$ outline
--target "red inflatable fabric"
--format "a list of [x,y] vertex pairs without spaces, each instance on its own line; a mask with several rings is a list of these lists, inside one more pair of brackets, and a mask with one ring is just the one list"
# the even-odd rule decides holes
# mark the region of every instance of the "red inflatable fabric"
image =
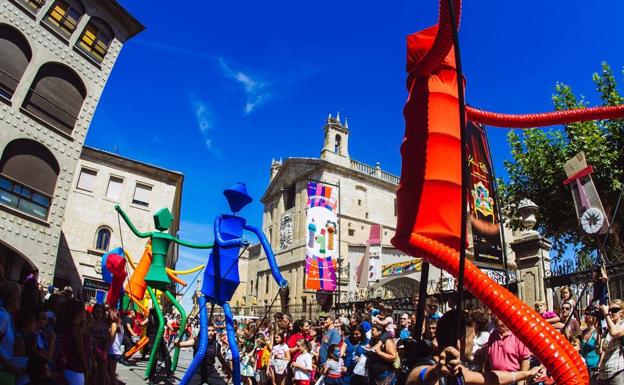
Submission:
[[[461,222],[461,145],[458,109],[457,82],[448,11],[443,0],[440,7],[440,26],[434,26],[409,36],[407,61],[409,97],[404,109],[406,124],[405,137],[401,147],[403,161],[399,188],[397,192],[398,217],[397,230],[392,242],[398,248],[411,255],[423,257],[436,266],[458,276]],[[572,384],[587,385],[589,380],[588,372],[579,355],[562,335],[546,322],[532,309],[488,277],[471,263],[466,260],[465,287],[490,308],[551,372],[558,384]]]
[[487,125],[510,128],[520,128],[539,127],[593,120],[619,119],[624,118],[624,105],[616,106],[604,106],[542,113],[530,114],[506,114],[489,112],[466,106],[468,120]]
[[117,254],[110,254],[106,260],[106,267],[111,273],[113,278],[107,296],[106,303],[111,307],[115,307],[119,299],[123,285],[123,283],[127,275],[126,270],[126,262],[125,258]]

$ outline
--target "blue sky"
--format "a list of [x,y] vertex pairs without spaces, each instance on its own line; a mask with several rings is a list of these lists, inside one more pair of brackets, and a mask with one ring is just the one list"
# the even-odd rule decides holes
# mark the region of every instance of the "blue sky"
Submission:
[[[317,157],[322,146],[323,124],[329,112],[349,118],[351,157],[372,164],[379,161],[383,168],[398,175],[400,168],[399,148],[404,128],[402,110],[405,99],[405,36],[437,22],[437,2],[432,0],[379,2],[373,1],[287,1],[185,2],[186,8],[160,0],[147,3],[122,0],[122,4],[146,26],[146,30],[126,43],[105,88],[87,138],[86,144],[184,173],[181,237],[202,242],[212,239],[211,223],[217,214],[228,211],[221,190],[238,181],[245,181],[255,202],[243,211],[251,223],[260,225],[262,208],[258,200],[267,186],[271,159],[296,156]],[[621,81],[624,53],[621,38],[624,34],[624,3],[616,0],[603,0],[600,5],[582,0],[505,2],[481,0],[464,2],[460,34],[464,70],[467,81],[466,99],[471,105],[498,112],[535,112],[552,110],[551,96],[557,81],[569,84],[577,94],[584,94],[590,102],[598,101],[590,78],[604,59],[610,63]],[[488,130],[497,172],[502,174],[502,161],[510,156],[503,129]],[[179,268],[206,261],[206,254],[183,250]]]

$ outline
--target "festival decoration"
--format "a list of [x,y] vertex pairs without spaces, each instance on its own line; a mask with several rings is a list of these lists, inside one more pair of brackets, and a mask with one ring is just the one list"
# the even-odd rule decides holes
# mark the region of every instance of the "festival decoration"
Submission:
[[186,385],[191,379],[193,375],[205,357],[208,343],[208,316],[206,306],[208,302],[222,306],[225,316],[227,336],[232,355],[232,379],[234,385],[241,385],[240,366],[240,357],[234,327],[234,321],[229,303],[240,282],[238,269],[239,249],[243,246],[248,246],[249,242],[242,238],[244,230],[250,231],[257,236],[266,255],[273,277],[280,288],[280,292],[288,291],[288,282],[284,279],[279,270],[274,253],[265,235],[257,228],[246,223],[246,218],[234,215],[253,200],[248,194],[244,183],[238,183],[232,187],[223,191],[233,214],[221,214],[215,219],[214,226],[215,243],[204,272],[204,277],[200,296],[198,300],[200,323],[199,346],[194,358],[179,385]]
[[415,272],[421,271],[422,265],[422,259],[415,259],[408,261],[395,263],[382,266],[382,277],[391,277],[398,276]]
[[118,301],[122,293],[122,289],[123,283],[127,275],[126,268],[126,261],[124,251],[122,248],[118,247],[104,254],[101,263],[103,280],[110,285],[106,298],[106,304],[111,307],[116,307]]
[[[460,242],[461,224],[462,195],[467,193],[462,186],[462,143],[460,135],[459,104],[457,89],[457,78],[452,25],[459,25],[461,0],[440,1],[439,23],[407,37],[408,100],[404,109],[406,131],[401,150],[403,161],[400,184],[397,194],[398,211],[397,230],[392,242],[397,248],[411,255],[421,257],[458,277],[460,264],[459,249],[466,246]],[[465,261],[465,285],[468,290],[490,308],[551,372],[557,383],[587,385],[589,381],[588,373],[580,356],[563,336],[530,307],[496,283],[469,261]],[[624,105],[612,107],[599,107],[525,115],[505,115],[466,107],[466,118],[476,123],[521,128],[570,123],[589,120],[623,118]],[[457,11],[451,21],[450,5]]]
[[564,169],[568,178],[563,183],[570,186],[577,215],[580,224],[584,232],[589,235],[602,234],[607,233],[609,226],[609,222],[605,215],[605,212],[595,185],[591,176],[593,170],[592,166],[588,166],[584,153],[582,151],[572,158],[564,165]]
[[[156,358],[159,345],[162,341],[165,325],[164,318],[154,288],[162,291],[168,299],[176,308],[181,315],[179,333],[178,337],[181,337],[185,330],[187,318],[185,310],[169,290],[171,284],[170,277],[173,273],[168,273],[165,260],[171,241],[187,247],[202,249],[212,248],[212,244],[194,244],[181,240],[166,232],[174,218],[170,211],[166,208],[161,209],[154,214],[154,223],[157,231],[151,232],[141,232],[133,224],[128,216],[119,205],[115,205],[115,209],[124,220],[133,233],[140,238],[149,238],[151,245],[151,258],[148,252],[144,254],[128,284],[130,298],[139,305],[142,299],[139,295],[141,290],[147,291],[158,318],[159,325],[145,372],[145,376],[149,378],[152,373],[153,363]],[[172,362],[172,370],[176,370],[179,348],[176,348]],[[139,341],[144,344],[147,342]]]
[[339,247],[338,245],[334,246],[334,234],[338,232],[337,209],[337,200],[335,196],[335,191],[332,187],[319,182],[310,181],[307,186],[308,200],[307,223],[309,241],[306,246],[305,283],[305,289],[328,291],[333,291],[337,289],[336,268],[336,259]]

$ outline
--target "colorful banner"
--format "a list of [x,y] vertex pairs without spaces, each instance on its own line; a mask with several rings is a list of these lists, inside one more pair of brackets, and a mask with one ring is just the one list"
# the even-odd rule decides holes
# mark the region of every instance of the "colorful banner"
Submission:
[[367,288],[371,282],[377,282],[381,277],[381,268],[380,261],[382,249],[381,240],[381,225],[377,224],[373,224],[370,229],[369,233],[369,237],[366,243],[367,245],[365,253],[361,258],[357,266],[356,275],[356,284],[358,288]]
[[305,270],[306,274],[305,285],[306,289],[322,291],[333,291],[337,289],[336,264],[338,253],[338,227],[336,190],[331,187],[318,182],[309,182],[307,187],[308,195],[308,209],[306,222],[308,231],[306,242],[306,265]]
[[499,220],[497,203],[494,198],[494,185],[493,181],[491,157],[483,128],[472,122],[468,122],[467,129],[467,140],[468,166],[470,174],[468,182],[469,194],[468,200],[470,207],[469,220],[471,225],[475,260],[502,265],[501,225]]
[[382,277],[391,277],[421,271],[422,265],[422,259],[418,258],[412,260],[385,265],[382,268]]

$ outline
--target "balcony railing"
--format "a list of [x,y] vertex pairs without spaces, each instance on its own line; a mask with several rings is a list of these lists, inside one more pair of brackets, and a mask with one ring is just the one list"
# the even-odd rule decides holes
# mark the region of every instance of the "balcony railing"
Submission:
[[45,194],[23,184],[7,176],[0,174],[0,204],[10,207],[27,214],[43,220],[47,219],[49,209],[51,202],[51,197]]
[[369,165],[352,159],[351,162],[351,169],[360,172],[364,174],[373,176],[378,178],[386,182],[394,184],[399,184],[400,178],[390,173],[384,171],[379,167],[374,167]]

